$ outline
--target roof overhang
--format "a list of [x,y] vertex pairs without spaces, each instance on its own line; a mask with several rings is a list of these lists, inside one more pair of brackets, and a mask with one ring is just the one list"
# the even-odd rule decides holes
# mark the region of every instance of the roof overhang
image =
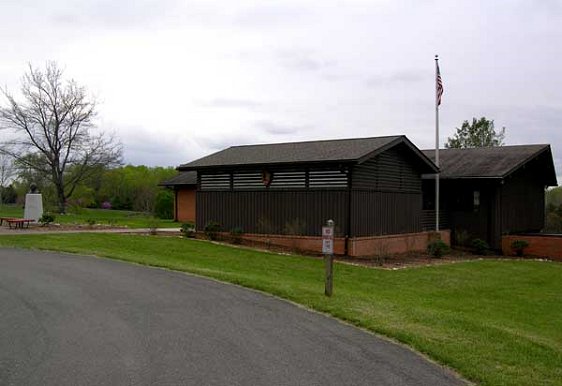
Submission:
[[329,160],[325,161],[318,161],[296,162],[259,163],[246,163],[222,165],[198,166],[178,166],[176,170],[183,171],[192,171],[215,170],[226,170],[251,169],[262,169],[282,167],[294,167],[296,168],[308,165],[312,166],[327,165],[345,167],[357,163],[357,160]]

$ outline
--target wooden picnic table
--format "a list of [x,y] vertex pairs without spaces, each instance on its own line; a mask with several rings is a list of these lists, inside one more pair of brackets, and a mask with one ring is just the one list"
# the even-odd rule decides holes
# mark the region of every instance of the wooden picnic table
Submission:
[[0,217],[0,226],[4,224],[2,223],[5,221],[16,219],[12,217]]
[[25,224],[26,229],[27,228],[29,227],[29,223],[34,222],[34,220],[33,219],[13,218],[9,218],[4,217],[0,218],[0,226],[5,220],[8,224],[10,229],[12,229],[12,224],[14,229],[19,229],[17,228],[23,229]]

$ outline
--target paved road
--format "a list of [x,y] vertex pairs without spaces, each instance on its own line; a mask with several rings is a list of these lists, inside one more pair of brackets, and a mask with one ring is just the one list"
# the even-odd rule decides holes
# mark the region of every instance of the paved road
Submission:
[[463,383],[446,371],[404,348],[390,343],[324,316],[313,313],[277,299],[237,287],[183,274],[90,257],[20,250],[0,249],[0,384],[5,385],[262,385],[458,385]]

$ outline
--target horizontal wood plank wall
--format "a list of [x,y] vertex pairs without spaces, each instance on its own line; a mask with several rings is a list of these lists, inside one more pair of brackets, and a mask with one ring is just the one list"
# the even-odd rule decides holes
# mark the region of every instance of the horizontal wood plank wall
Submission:
[[321,226],[329,219],[333,219],[336,224],[336,236],[342,236],[346,234],[347,204],[348,191],[344,190],[275,190],[269,189],[260,191],[198,191],[196,200],[197,206],[197,229],[203,230],[207,223],[211,221],[218,222],[224,231],[229,231],[237,227],[241,228],[245,233],[321,236]]
[[[435,222],[436,216],[435,210],[422,210],[421,219],[422,226],[422,230],[427,231],[434,231],[436,226]],[[448,212],[445,208],[441,208],[439,214],[439,220],[440,228],[447,229],[451,229],[450,217]]]
[[408,151],[405,146],[399,145],[357,166],[353,170],[352,189],[371,189],[384,191],[415,192],[421,193],[421,172],[416,170],[415,166],[415,162],[421,162],[413,159],[408,155]]

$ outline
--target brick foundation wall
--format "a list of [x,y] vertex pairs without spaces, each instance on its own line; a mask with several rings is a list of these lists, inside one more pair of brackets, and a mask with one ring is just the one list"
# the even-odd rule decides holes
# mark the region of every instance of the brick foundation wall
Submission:
[[[243,234],[243,239],[266,244],[269,243],[273,245],[286,247],[298,250],[321,253],[322,251],[322,237],[304,236],[278,235],[252,234]],[[338,255],[343,255],[345,252],[345,238],[334,238],[334,253]]]
[[[414,251],[425,251],[429,242],[435,238],[435,232],[421,232],[415,233],[392,235],[350,238],[349,256],[359,257],[362,256],[372,256],[388,254],[402,253]],[[439,232],[443,241],[450,246],[450,230],[443,230]]]
[[[416,233],[370,237],[351,238],[349,241],[349,248],[348,255],[353,257],[370,256],[375,256],[381,254],[388,254],[403,253],[413,251],[425,251],[427,247],[428,242],[435,237],[435,232],[422,232]],[[257,242],[281,246],[298,250],[321,253],[322,249],[322,238],[310,236],[275,235],[253,234],[244,234],[242,237],[247,240]],[[334,253],[338,255],[345,255],[345,238],[335,238],[334,243]],[[440,232],[442,240],[448,245],[450,245],[450,230],[444,230]]]
[[530,235],[509,235],[505,236],[502,236],[502,251],[505,256],[515,256],[514,252],[511,247],[511,243],[515,240],[526,240],[530,245],[524,249],[524,255],[529,256],[547,258],[559,261],[562,261],[562,235],[538,235],[534,236]]

